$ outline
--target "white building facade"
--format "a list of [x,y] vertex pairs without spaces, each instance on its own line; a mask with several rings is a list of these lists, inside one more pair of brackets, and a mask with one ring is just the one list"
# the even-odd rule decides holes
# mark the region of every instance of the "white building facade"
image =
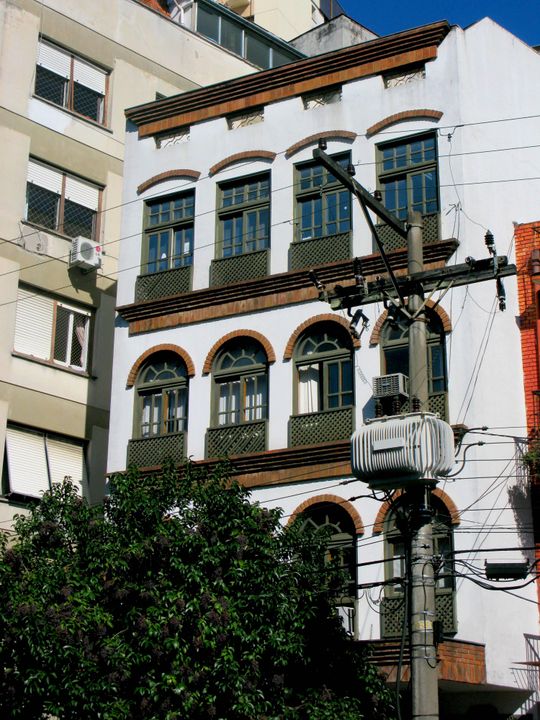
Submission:
[[[209,462],[230,455],[237,479],[253,489],[254,499],[270,507],[282,507],[284,523],[299,515],[314,527],[331,526],[334,549],[351,572],[351,582],[339,603],[355,638],[395,652],[403,623],[403,585],[384,582],[402,576],[400,543],[390,509],[350,475],[350,432],[378,412],[372,378],[407,370],[407,331],[394,323],[382,305],[363,306],[371,327],[357,337],[345,312],[334,312],[321,300],[311,271],[325,288],[354,282],[353,258],[361,258],[362,275],[373,279],[385,271],[357,201],[313,160],[312,151],[323,138],[329,154],[345,165],[354,164],[357,180],[403,220],[409,208],[424,214],[424,266],[434,268],[488,255],[483,236],[491,229],[500,254],[513,255],[513,222],[527,222],[538,215],[537,139],[540,135],[540,59],[534,51],[487,18],[465,30],[438,23],[128,110],[127,152],[120,256],[108,471],[123,471],[129,463],[155,468],[167,456]],[[436,552],[440,559],[437,606],[445,637],[440,647],[441,718],[461,717],[487,705],[502,717],[516,711],[534,684],[526,669],[527,649],[538,635],[535,584],[508,592],[479,588],[485,559],[534,560],[532,521],[526,476],[519,461],[521,436],[526,433],[515,280],[508,278],[506,313],[499,312],[494,281],[455,289],[429,300],[428,353],[430,408],[466,434],[461,448],[469,444],[464,469],[434,490]],[[406,271],[406,248],[386,226],[379,229],[395,272]],[[392,412],[384,399],[379,410]]]

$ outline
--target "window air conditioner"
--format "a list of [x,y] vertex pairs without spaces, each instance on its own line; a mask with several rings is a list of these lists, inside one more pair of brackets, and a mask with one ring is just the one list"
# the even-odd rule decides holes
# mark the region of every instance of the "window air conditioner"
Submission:
[[401,373],[396,373],[392,374],[379,376],[373,378],[373,398],[381,398],[399,396],[409,397],[409,390],[408,377]]
[[101,256],[102,252],[99,244],[92,240],[81,236],[73,238],[70,256],[70,267],[78,267],[84,269],[93,269],[101,267]]

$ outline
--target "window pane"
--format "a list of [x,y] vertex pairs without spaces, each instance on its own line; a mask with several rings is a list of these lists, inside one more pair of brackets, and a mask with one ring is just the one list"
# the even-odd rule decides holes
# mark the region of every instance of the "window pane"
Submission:
[[216,42],[219,42],[219,16],[209,11],[203,6],[199,4],[197,8],[197,31],[206,37]]
[[320,408],[319,396],[320,380],[320,372],[318,364],[312,364],[298,367],[298,412],[301,414],[308,413],[319,412]]
[[270,48],[256,36],[246,32],[246,56],[249,61],[263,69],[266,69],[270,67]]
[[41,65],[36,65],[36,75],[35,94],[58,105],[63,106],[66,104],[66,96],[67,82],[66,78],[60,76]]
[[27,183],[27,210],[26,219],[31,222],[53,230],[57,230],[57,219],[60,196],[58,194],[46,189],[32,183]]
[[88,330],[88,316],[77,313],[73,313],[73,320],[70,357],[70,365],[73,367],[84,369],[86,362],[87,328]]
[[66,199],[64,207],[64,221],[60,230],[69,237],[84,236],[82,237],[92,238],[94,234],[94,220],[96,215],[95,211]]
[[243,33],[242,28],[227,18],[223,17],[221,19],[221,40],[220,45],[241,56],[243,55]]
[[56,311],[56,317],[54,343],[54,360],[63,363],[67,364],[69,355],[71,335],[72,331],[71,323],[72,315],[71,311],[61,306],[57,306]]
[[103,95],[79,83],[74,83],[73,90],[73,109],[74,111],[99,123],[103,122]]

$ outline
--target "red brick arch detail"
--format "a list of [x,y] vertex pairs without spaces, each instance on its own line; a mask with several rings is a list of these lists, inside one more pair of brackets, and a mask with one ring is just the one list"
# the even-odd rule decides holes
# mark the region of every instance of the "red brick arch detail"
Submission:
[[185,362],[189,378],[195,376],[195,368],[192,360],[189,354],[182,348],[176,345],[170,344],[161,344],[150,348],[140,355],[133,365],[129,373],[127,381],[127,388],[132,387],[135,383],[138,374],[141,367],[146,360],[153,355],[159,352],[167,351],[177,354]]
[[[291,359],[294,351],[294,347],[300,335],[309,327],[320,322],[331,322],[340,324],[343,327],[350,333],[350,326],[349,322],[340,316],[328,313],[329,314],[321,314],[310,318],[297,327],[288,340],[284,353],[283,359],[286,361]],[[351,340],[354,348],[360,348],[360,340],[357,338],[351,335]]]
[[[452,325],[450,317],[440,305],[436,305],[434,301],[428,301],[426,307],[430,309],[438,315],[441,321],[445,333],[450,333],[452,330]],[[370,339],[370,346],[378,345],[380,341],[380,335],[384,324],[388,316],[388,312],[386,309],[378,318],[374,326]]]
[[369,127],[366,131],[366,135],[368,138],[389,127],[398,123],[412,119],[429,120],[437,121],[441,119],[443,112],[431,109],[414,109],[404,111],[388,116]]
[[187,169],[172,169],[153,176],[142,183],[137,188],[137,193],[139,195],[151,187],[162,182],[173,179],[185,178],[195,181],[199,179],[201,173],[198,171]]
[[258,332],[253,330],[242,329],[233,331],[224,336],[215,343],[208,354],[203,367],[203,375],[207,375],[211,372],[213,360],[221,347],[228,341],[235,338],[249,337],[258,341],[263,346],[267,356],[268,363],[274,363],[276,359],[275,353],[271,344],[265,336]]
[[[447,509],[450,515],[452,525],[460,525],[460,513],[455,503],[446,492],[439,488],[436,488],[432,491],[433,495],[440,499]],[[386,515],[390,508],[390,504],[386,500],[379,510],[373,528],[373,534],[379,534],[383,532]],[[403,494],[403,490],[396,490],[392,496],[392,500],[395,500]]]
[[257,160],[257,159],[274,161],[277,153],[264,150],[251,150],[234,154],[227,157],[212,166],[209,170],[209,176],[213,176],[220,171],[233,164],[246,160]]
[[344,509],[352,519],[357,535],[364,535],[364,525],[360,515],[352,503],[336,495],[326,494],[310,498],[297,507],[289,519],[287,524],[290,525],[293,521],[310,507],[317,504],[326,503],[330,503],[338,505]]
[[344,140],[350,142],[354,141],[357,137],[357,133],[345,130],[331,130],[329,131],[324,131],[310,135],[297,142],[288,148],[285,152],[285,156],[287,159],[310,145],[317,143],[321,139]]

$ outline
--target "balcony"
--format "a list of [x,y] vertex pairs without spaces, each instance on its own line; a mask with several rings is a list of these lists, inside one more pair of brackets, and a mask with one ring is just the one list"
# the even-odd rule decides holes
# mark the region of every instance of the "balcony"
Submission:
[[[390,252],[407,246],[407,241],[388,225],[380,223],[377,227],[379,237],[384,246],[386,252]],[[433,213],[435,214],[423,215],[424,226],[423,231],[423,244],[428,244],[436,242],[440,240],[440,213]],[[373,251],[378,253],[378,249],[374,243]]]
[[354,428],[354,407],[326,411],[292,416],[289,421],[289,447],[317,444],[327,442],[350,439]]
[[210,284],[212,287],[232,284],[254,279],[268,275],[269,257],[269,250],[266,249],[224,258],[214,259],[211,264],[210,275]]
[[190,265],[163,271],[141,275],[137,277],[135,288],[135,301],[139,302],[147,300],[152,300],[169,297],[188,292],[191,290],[192,269]]
[[266,451],[266,420],[254,422],[235,425],[229,425],[208,429],[206,437],[206,458],[218,458],[236,455],[242,455]]
[[152,467],[162,465],[164,460],[170,459],[177,463],[182,462],[185,458],[185,432],[181,432],[167,435],[150,437],[130,440],[128,445],[127,458],[127,464],[142,467]]
[[316,238],[295,241],[291,244],[289,252],[289,263],[291,271],[347,259],[351,257],[351,232],[344,233]]

